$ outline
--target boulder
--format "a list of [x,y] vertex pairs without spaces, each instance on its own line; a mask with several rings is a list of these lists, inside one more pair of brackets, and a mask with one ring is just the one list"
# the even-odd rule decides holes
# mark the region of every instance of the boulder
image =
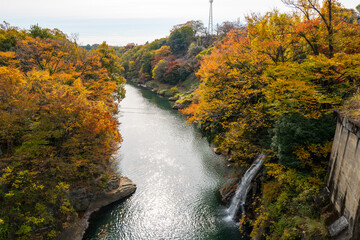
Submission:
[[165,89],[159,89],[157,92],[157,94],[161,96],[165,96],[167,90]]
[[213,148],[214,153],[218,155],[221,155],[223,153],[217,148]]
[[341,217],[328,227],[329,232],[331,237],[333,238],[337,236],[341,233],[346,229],[348,228],[349,224],[347,220],[343,215],[342,217]]

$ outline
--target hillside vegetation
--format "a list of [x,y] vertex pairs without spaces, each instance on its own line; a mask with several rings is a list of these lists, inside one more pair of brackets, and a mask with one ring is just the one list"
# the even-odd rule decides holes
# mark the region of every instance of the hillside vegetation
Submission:
[[[235,166],[248,166],[260,152],[266,150],[270,156],[267,162],[260,193],[254,197],[253,212],[243,216],[242,220],[250,226],[252,236],[258,239],[327,239],[328,234],[323,221],[327,213],[316,207],[316,196],[324,186],[331,144],[335,129],[335,121],[332,116],[333,110],[341,107],[347,99],[352,98],[346,106],[358,103],[358,97],[354,96],[358,91],[360,76],[360,27],[359,12],[342,7],[339,1],[331,0],[318,1],[314,0],[283,0],[294,11],[290,13],[284,13],[274,10],[263,15],[253,14],[247,17],[247,26],[239,26],[235,24],[224,23],[216,36],[209,36],[199,30],[195,21],[174,27],[169,37],[140,46],[131,44],[117,50],[125,69],[125,75],[128,79],[156,89],[160,82],[173,91],[167,95],[184,102],[182,113],[188,115],[189,122],[197,123],[208,137],[214,141],[218,148],[232,160]],[[185,85],[194,87],[184,89],[182,94],[176,94]]]
[[116,52],[121,59],[121,63],[124,68],[124,77],[131,81],[151,89],[159,94],[169,97],[174,101],[177,100],[184,107],[189,105],[192,96],[191,93],[198,87],[199,81],[195,74],[198,69],[201,58],[210,52],[215,42],[220,41],[224,35],[232,29],[241,28],[240,24],[236,22],[225,22],[217,29],[219,36],[213,36],[207,34],[202,22],[198,21],[190,21],[185,23],[174,26],[169,36],[144,45],[136,45],[131,43],[123,47],[115,47]]
[[114,52],[106,43],[101,44],[96,51],[88,51],[80,47],[59,30],[42,29],[38,26],[32,26],[30,30],[22,30],[5,23],[0,25],[0,239],[53,239],[74,220],[76,214],[67,194],[72,189],[83,187],[91,192],[102,191],[107,179],[114,172],[111,168],[112,154],[117,150],[121,137],[117,129],[117,121],[114,116],[117,112],[117,101],[124,97],[124,78],[119,75],[122,69]]

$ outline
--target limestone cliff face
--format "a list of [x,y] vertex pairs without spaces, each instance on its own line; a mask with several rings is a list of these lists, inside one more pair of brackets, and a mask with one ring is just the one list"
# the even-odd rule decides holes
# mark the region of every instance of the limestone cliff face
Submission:
[[356,240],[360,239],[360,145],[360,123],[342,116],[338,114],[338,121],[330,159],[327,186],[330,192],[330,198],[339,214],[347,219],[348,223],[348,231],[349,235],[352,235],[352,239]]
[[57,240],[81,240],[88,226],[88,220],[91,214],[92,213],[100,209],[100,208],[127,197],[134,193],[136,189],[136,185],[129,179],[125,177],[120,177],[114,176],[107,182],[107,186],[105,190],[101,192],[93,193],[87,192],[85,188],[76,189],[69,193],[69,197],[70,201],[74,207],[77,212],[84,212],[84,214],[81,218],[79,217],[70,227],[66,229],[58,236]]

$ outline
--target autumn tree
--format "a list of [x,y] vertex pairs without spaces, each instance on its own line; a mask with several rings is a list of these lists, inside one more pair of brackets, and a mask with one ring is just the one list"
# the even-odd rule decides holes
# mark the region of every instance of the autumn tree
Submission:
[[317,0],[283,0],[284,3],[297,9],[303,14],[307,21],[314,20],[314,16],[322,21],[318,22],[323,24],[325,28],[327,33],[328,53],[328,57],[331,58],[334,56],[334,29],[333,25],[334,13],[334,8],[339,8],[339,3],[335,0],[325,0],[321,3]]
[[248,36],[251,41],[251,47],[257,50],[261,54],[265,54],[270,57],[275,64],[287,62],[292,61],[295,56],[296,46],[296,36],[292,35],[293,30],[294,20],[292,16],[288,14],[281,13],[276,10],[275,11],[266,13],[263,17],[255,14],[247,17],[248,25]]
[[124,80],[120,75],[122,68],[112,49],[104,43],[100,45],[98,51],[88,51],[79,47],[58,30],[44,30],[37,26],[28,32],[2,25],[0,33],[6,39],[10,36],[14,36],[16,41],[5,41],[0,43],[4,51],[0,51],[0,183],[2,187],[0,194],[0,239],[54,239],[62,229],[68,227],[76,216],[74,209],[69,201],[68,192],[81,186],[92,191],[100,191],[103,187],[103,176],[114,174],[111,167],[112,155],[118,148],[121,138],[117,128],[117,121],[115,117],[117,110],[116,95],[122,97]]
[[164,59],[172,55],[172,53],[170,47],[166,45],[165,45],[160,48],[156,50],[154,50],[154,55],[153,59],[151,63],[151,66],[154,68],[157,63],[163,59]]
[[142,55],[141,60],[141,67],[139,73],[140,73],[140,77],[145,80],[150,80],[151,76],[151,72],[152,68],[151,67],[151,63],[153,59],[153,54],[150,52],[146,52]]
[[168,61],[164,60],[160,60],[153,69],[152,74],[153,79],[157,80],[158,81],[163,81],[163,80],[165,77],[165,73],[168,66]]
[[125,85],[126,80],[121,75],[124,69],[123,68],[120,63],[120,59],[119,58],[115,53],[114,49],[113,49],[106,44],[106,42],[104,42],[95,50],[99,53],[100,57],[100,61],[103,67],[107,70],[108,74],[112,81],[116,82],[117,86],[119,90],[118,95],[118,99],[120,100],[125,97],[124,85]]
[[199,88],[195,93],[194,104],[182,112],[189,115],[189,121],[200,123],[203,129],[211,133],[215,137],[215,141],[222,150],[229,149],[234,159],[240,163],[256,156],[260,150],[260,146],[258,141],[261,137],[261,132],[266,128],[268,124],[265,116],[264,107],[261,103],[263,97],[262,88],[264,84],[263,80],[259,75],[270,60],[268,57],[258,58],[250,47],[250,39],[240,32],[232,31],[223,42],[215,47],[210,56],[205,56],[197,73],[201,80]]

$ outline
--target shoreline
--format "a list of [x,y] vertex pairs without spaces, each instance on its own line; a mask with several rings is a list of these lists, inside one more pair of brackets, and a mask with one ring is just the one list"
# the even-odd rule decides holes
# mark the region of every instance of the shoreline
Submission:
[[70,239],[75,240],[82,240],[85,233],[89,226],[89,220],[92,214],[102,209],[101,208],[111,204],[112,203],[119,201],[131,196],[136,190],[136,184],[132,182],[129,178],[125,177],[120,177],[118,181],[119,185],[117,188],[110,191],[105,191],[98,193],[96,193],[95,197],[91,200],[89,205],[82,217],[78,217],[71,225],[71,227],[65,229],[58,235],[57,240],[66,240]]

